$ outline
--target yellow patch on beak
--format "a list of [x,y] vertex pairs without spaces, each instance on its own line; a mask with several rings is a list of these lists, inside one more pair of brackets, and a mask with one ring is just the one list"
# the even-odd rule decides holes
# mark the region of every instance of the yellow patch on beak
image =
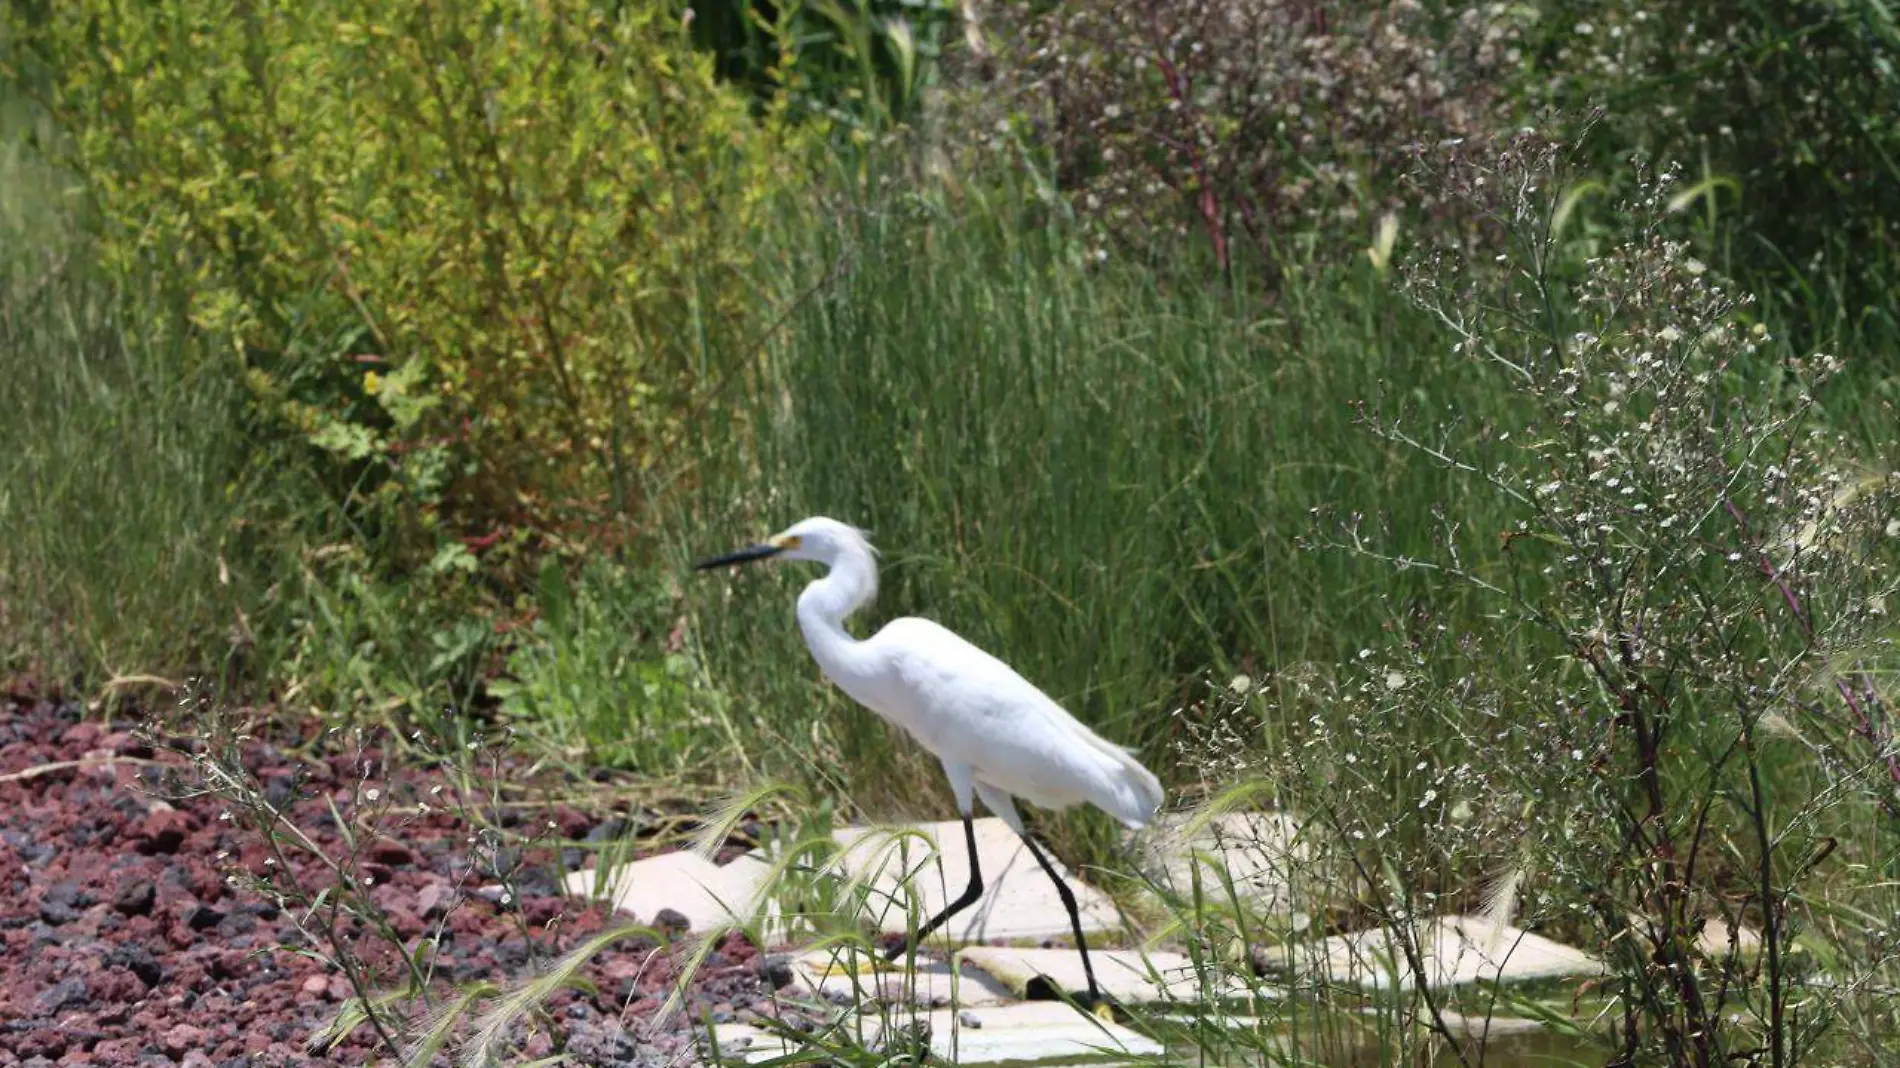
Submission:
[[769,538],[767,543],[782,551],[795,550],[801,546],[801,538],[789,535],[778,535]]

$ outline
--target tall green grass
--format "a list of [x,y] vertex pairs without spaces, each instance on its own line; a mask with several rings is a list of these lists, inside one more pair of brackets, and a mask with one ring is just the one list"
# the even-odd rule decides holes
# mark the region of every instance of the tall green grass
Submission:
[[114,288],[94,273],[79,215],[83,200],[75,184],[28,149],[25,139],[36,118],[18,101],[0,100],[0,409],[0,639],[0,671],[28,671],[85,689],[114,678],[191,669],[221,672],[252,645],[251,618],[271,577],[252,568],[268,538],[254,523],[267,512],[258,502],[282,476],[255,462],[241,423],[236,375],[187,374],[181,348],[197,342],[181,314],[151,291]]
[[[883,592],[858,633],[900,614],[928,614],[1003,657],[1088,722],[1165,766],[1177,710],[1203,699],[1206,681],[1246,671],[1259,679],[1338,661],[1400,613],[1421,587],[1411,578],[1300,548],[1315,505],[1337,502],[1390,520],[1401,542],[1425,550],[1440,507],[1482,538],[1494,538],[1491,502],[1389,450],[1355,425],[1358,400],[1412,404],[1481,429],[1504,395],[1368,267],[1294,276],[1276,305],[1250,300],[1244,280],[1226,290],[1179,283],[1127,265],[1083,261],[1058,227],[1023,226],[1024,213],[1000,204],[922,205],[912,202],[787,221],[770,256],[769,296],[792,310],[761,356],[729,389],[740,417],[703,423],[690,458],[691,502],[667,525],[674,563],[776,530],[810,513],[863,525],[884,554]],[[921,798],[916,774],[893,775],[905,761],[870,715],[821,686],[793,622],[793,597],[812,571],[796,565],[688,581],[694,635],[713,684],[746,705],[767,751],[839,786],[861,803],[941,807],[942,798]]]

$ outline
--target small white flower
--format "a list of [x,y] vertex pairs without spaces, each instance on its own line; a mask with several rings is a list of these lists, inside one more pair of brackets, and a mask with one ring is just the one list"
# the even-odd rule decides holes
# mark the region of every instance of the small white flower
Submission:
[[380,789],[372,788],[367,790],[365,795],[367,800],[371,802],[377,802],[381,796]]

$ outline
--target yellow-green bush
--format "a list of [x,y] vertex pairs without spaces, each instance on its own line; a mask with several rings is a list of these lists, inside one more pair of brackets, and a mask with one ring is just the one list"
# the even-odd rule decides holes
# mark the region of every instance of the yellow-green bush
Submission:
[[104,260],[118,273],[155,271],[188,288],[196,326],[234,342],[232,359],[276,431],[290,430],[325,456],[335,494],[372,528],[397,522],[418,549],[503,526],[558,529],[624,511],[709,353],[732,352],[751,315],[741,278],[752,219],[796,146],[715,79],[710,61],[693,50],[676,8],[662,0],[27,0],[7,7],[18,75],[43,92],[98,203]]

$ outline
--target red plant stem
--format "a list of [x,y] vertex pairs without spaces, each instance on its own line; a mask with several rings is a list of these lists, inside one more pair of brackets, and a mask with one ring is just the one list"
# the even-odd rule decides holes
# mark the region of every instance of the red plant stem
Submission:
[[1733,501],[1724,498],[1724,507],[1742,530],[1744,538],[1748,540],[1758,557],[1758,569],[1777,589],[1808,637],[1813,638],[1813,629],[1797,597],[1768,556],[1754,541],[1745,518]]
[[[1199,186],[1198,207],[1205,227],[1213,244],[1218,265],[1224,273],[1228,268],[1229,260],[1227,238],[1221,223],[1218,203],[1203,155],[1198,145],[1191,138],[1187,145],[1189,160]],[[1164,49],[1157,47],[1155,56],[1170,95],[1181,108],[1190,109],[1187,80],[1168,58]],[[1165,39],[1158,26],[1154,29],[1157,41]]]
[[[1745,517],[1731,500],[1724,499],[1723,504],[1757,554],[1757,568],[1778,591],[1807,636],[1813,638],[1813,625],[1806,615],[1799,599],[1765,551],[1755,544]],[[1878,750],[1887,746],[1872,718],[1856,699],[1846,682],[1836,679],[1836,689],[1857,720],[1856,731]],[[1900,754],[1888,752],[1884,759],[1891,781],[1900,786]]]
[[[1857,719],[1857,730],[1867,741],[1878,749],[1885,747],[1885,740],[1881,738],[1872,718],[1855,697],[1845,681],[1836,679],[1837,690]],[[1900,786],[1900,755],[1888,751],[1885,760],[1891,781]]]

